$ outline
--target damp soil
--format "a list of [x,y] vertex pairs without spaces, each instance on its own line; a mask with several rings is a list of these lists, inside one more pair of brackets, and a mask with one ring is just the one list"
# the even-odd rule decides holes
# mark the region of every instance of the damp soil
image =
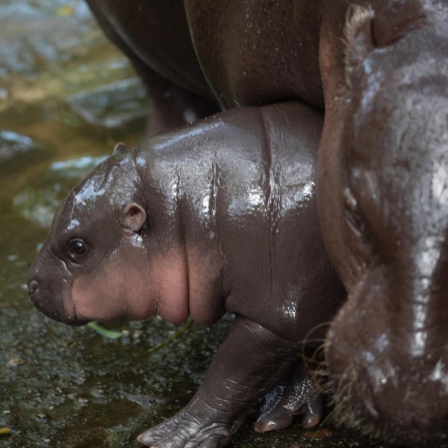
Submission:
[[[210,327],[191,326],[179,338],[155,351],[150,350],[174,335],[180,329],[155,318],[142,322],[116,324],[107,327],[120,335],[114,340],[88,327],[72,328],[45,318],[29,302],[25,283],[29,266],[45,236],[58,203],[80,178],[109,153],[117,141],[123,141],[130,147],[142,138],[145,121],[151,102],[126,59],[106,41],[82,1],[42,0],[3,0],[0,4],[0,180],[0,447],[23,448],[31,447],[96,448],[140,447],[134,438],[145,429],[172,415],[188,402],[200,383],[215,351],[226,335],[233,316],[227,316],[217,325]],[[329,421],[313,430],[304,430],[299,422],[287,430],[261,435],[253,432],[249,421],[231,442],[238,448],[356,447],[391,448],[387,444],[362,437],[356,431],[337,428]]]

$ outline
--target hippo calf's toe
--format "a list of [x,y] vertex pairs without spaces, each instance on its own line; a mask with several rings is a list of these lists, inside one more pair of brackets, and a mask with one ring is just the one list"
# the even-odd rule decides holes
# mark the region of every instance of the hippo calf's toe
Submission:
[[226,311],[236,315],[233,326],[210,368],[201,387],[188,405],[177,415],[142,435],[139,440],[149,446],[224,446],[243,421],[253,403],[283,381],[290,391],[283,397],[276,389],[255,428],[260,431],[289,426],[294,415],[302,413],[307,426],[317,425],[323,414],[316,390],[299,355],[304,340],[312,348],[320,345],[328,324],[345,298],[345,292],[326,255],[320,236],[314,192],[317,150],[322,124],[322,115],[299,103],[289,102],[261,108],[252,107],[230,110],[181,129],[144,140],[130,151],[118,144],[112,157],[101,164],[73,190],[57,211],[46,241],[30,269],[29,290],[32,302],[48,316],[71,325],[93,320],[142,319],[156,313],[169,322],[182,323],[189,315],[199,324],[212,324]]

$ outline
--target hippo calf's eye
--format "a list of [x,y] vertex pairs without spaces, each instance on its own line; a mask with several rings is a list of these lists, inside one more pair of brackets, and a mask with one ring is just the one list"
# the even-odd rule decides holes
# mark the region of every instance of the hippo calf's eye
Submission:
[[88,252],[88,246],[85,242],[85,241],[79,238],[75,238],[75,239],[70,240],[68,244],[69,254],[72,259],[77,260],[83,259],[87,254]]

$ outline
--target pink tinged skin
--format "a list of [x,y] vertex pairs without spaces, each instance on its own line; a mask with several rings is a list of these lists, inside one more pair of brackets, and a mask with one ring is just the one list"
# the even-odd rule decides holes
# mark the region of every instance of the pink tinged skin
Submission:
[[189,316],[188,275],[184,252],[181,250],[172,249],[165,254],[153,257],[150,268],[150,280],[153,286],[157,299],[157,313],[162,319],[174,324],[179,324],[185,322]]
[[192,247],[187,249],[188,257],[188,278],[189,300],[190,315],[195,322],[202,325],[211,325],[220,319],[225,311],[223,294],[221,288],[222,280],[220,275],[222,263],[215,254],[211,254],[197,248]]
[[124,237],[119,247],[102,262],[99,268],[75,280],[72,289],[72,298],[78,319],[86,319],[100,321],[133,320],[141,320],[158,313],[164,320],[175,324],[184,322],[188,318],[189,312],[187,289],[187,275],[185,263],[181,253],[173,251],[167,254],[155,256],[148,262],[145,250],[134,245],[131,238]]
[[156,307],[151,289],[147,287],[147,263],[145,251],[133,243],[134,235],[124,236],[118,248],[106,257],[97,269],[76,279],[73,284],[72,291],[72,296],[78,318],[102,321],[107,321],[125,319],[131,319],[135,320],[142,319],[154,314]]

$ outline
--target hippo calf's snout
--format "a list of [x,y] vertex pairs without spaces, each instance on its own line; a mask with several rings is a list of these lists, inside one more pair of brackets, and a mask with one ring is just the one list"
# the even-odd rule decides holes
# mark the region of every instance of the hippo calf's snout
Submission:
[[48,236],[49,238],[42,247],[37,258],[33,262],[29,270],[27,282],[28,293],[31,301],[35,306],[47,316],[59,322],[77,326],[87,323],[88,319],[78,315],[72,295],[73,275],[74,270],[67,267],[66,252],[64,248],[50,241],[54,234],[61,231],[58,227],[59,224],[66,225],[64,219],[60,220],[60,216],[61,210],[66,203],[66,200],[55,215],[54,222],[59,221],[58,225],[52,225]]
[[38,274],[31,269],[27,285],[28,292],[31,302],[48,317],[60,322],[75,326],[83,325],[89,321],[78,318],[71,299],[71,293],[69,285],[65,282],[57,283],[59,282],[50,283],[47,287],[43,286],[36,278],[39,278]]
[[40,294],[39,287],[39,282],[36,280],[28,280],[27,288],[28,294],[33,305],[37,307],[37,308],[41,308],[42,307],[41,302],[42,295]]

